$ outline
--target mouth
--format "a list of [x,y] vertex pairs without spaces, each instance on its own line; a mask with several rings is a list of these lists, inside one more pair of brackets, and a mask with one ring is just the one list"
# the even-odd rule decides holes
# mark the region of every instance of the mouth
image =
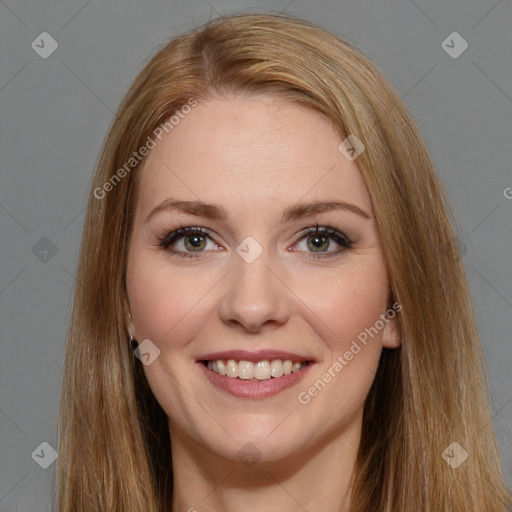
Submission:
[[281,392],[295,384],[304,376],[315,363],[315,361],[295,354],[273,351],[248,352],[244,351],[233,351],[207,355],[196,361],[210,382],[219,388],[235,396],[239,397],[256,399],[269,397]]

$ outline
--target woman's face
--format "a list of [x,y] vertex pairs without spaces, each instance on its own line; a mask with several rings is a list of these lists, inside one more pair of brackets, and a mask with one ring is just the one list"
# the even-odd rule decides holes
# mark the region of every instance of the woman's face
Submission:
[[[264,460],[276,460],[313,448],[332,436],[346,436],[356,448],[361,426],[363,405],[376,371],[382,347],[395,348],[399,343],[394,312],[387,314],[388,286],[384,259],[370,199],[355,161],[348,160],[338,148],[341,139],[318,112],[266,95],[210,100],[191,110],[149,153],[142,176],[127,269],[127,287],[132,316],[131,332],[142,345],[144,368],[151,389],[168,416],[172,441],[186,443],[208,453],[230,459],[240,458],[250,446]],[[301,370],[285,361],[308,363]],[[181,227],[195,229],[171,235]]]

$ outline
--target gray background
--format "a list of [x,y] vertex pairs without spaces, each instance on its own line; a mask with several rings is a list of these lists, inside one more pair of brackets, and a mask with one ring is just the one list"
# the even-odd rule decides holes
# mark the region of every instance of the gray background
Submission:
[[[155,47],[174,35],[222,14],[238,11],[283,11],[310,19],[354,42],[383,70],[414,114],[462,222],[459,235],[492,384],[493,421],[499,437],[508,483],[512,482],[512,378],[511,374],[512,278],[510,263],[512,249],[512,6],[510,0],[363,0],[312,2],[301,0],[266,1],[202,0],[169,2],[133,0],[100,2],[96,0],[6,0],[0,2],[0,97],[1,107],[0,144],[1,166],[0,209],[1,247],[0,288],[1,335],[0,386],[0,512],[50,510],[50,487],[56,463],[43,470],[30,455],[35,451],[47,461],[49,450],[37,448],[44,441],[56,448],[54,427],[57,411],[65,335],[75,281],[74,275],[89,183],[105,133],[122,96]],[[455,30],[470,44],[467,50],[455,59],[443,49],[442,42]],[[44,60],[30,45],[46,31],[59,43],[56,51]],[[459,42],[446,42],[458,50]]]

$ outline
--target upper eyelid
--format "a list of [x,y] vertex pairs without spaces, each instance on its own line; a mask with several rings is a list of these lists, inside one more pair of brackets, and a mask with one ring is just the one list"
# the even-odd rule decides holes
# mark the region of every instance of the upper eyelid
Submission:
[[[215,232],[207,228],[199,226],[181,226],[177,228],[168,231],[165,236],[172,234],[178,236],[184,236],[188,233],[193,232],[198,232],[207,235],[211,235],[215,236]],[[343,231],[332,226],[320,224],[317,224],[303,228],[297,233],[294,236],[304,235],[311,231],[331,231],[336,232],[343,235],[345,233]]]
[[190,233],[196,232],[211,237],[213,232],[209,229],[197,226],[181,226],[175,229],[167,231],[163,237],[160,237],[160,245],[165,245],[165,241],[171,236],[171,240],[169,244],[175,242],[173,241],[186,237]]
[[[215,234],[212,230],[199,226],[179,226],[179,227],[168,232],[161,240],[161,245],[165,246],[169,246],[176,241],[186,237],[188,233],[194,233],[194,232],[202,234],[208,237],[212,241],[217,244]],[[313,232],[324,232],[331,238],[337,235],[346,240],[348,244],[353,244],[354,242],[345,232],[332,226],[319,224],[317,222],[315,225],[304,228],[294,235],[299,237],[299,241],[301,241]],[[165,240],[170,236],[168,235],[173,235],[171,240],[168,244],[164,244]]]

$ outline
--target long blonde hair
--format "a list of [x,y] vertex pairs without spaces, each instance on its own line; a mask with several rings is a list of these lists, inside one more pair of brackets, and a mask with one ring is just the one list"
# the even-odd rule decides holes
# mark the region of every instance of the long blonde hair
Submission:
[[[157,128],[192,98],[201,101],[222,93],[273,93],[321,112],[343,139],[353,133],[366,145],[357,162],[371,199],[382,243],[390,284],[390,298],[403,306],[398,319],[402,342],[401,349],[383,351],[377,374],[365,404],[362,436],[352,496],[352,512],[442,511],[459,512],[503,512],[512,500],[503,480],[487,401],[485,368],[463,264],[454,245],[456,217],[411,115],[377,67],[348,42],[305,21],[286,16],[253,14],[220,18],[167,42],[148,62],[120,104],[103,147],[92,183],[83,233],[74,302],[67,343],[58,422],[58,508],[60,512],[118,511],[123,512],[163,512],[170,509],[172,486],[171,451],[166,415],[155,399],[129,344],[126,320],[130,310],[124,281],[140,165],[135,166],[99,197],[98,192]],[[470,454],[456,470],[446,463],[441,454],[454,441]]]

